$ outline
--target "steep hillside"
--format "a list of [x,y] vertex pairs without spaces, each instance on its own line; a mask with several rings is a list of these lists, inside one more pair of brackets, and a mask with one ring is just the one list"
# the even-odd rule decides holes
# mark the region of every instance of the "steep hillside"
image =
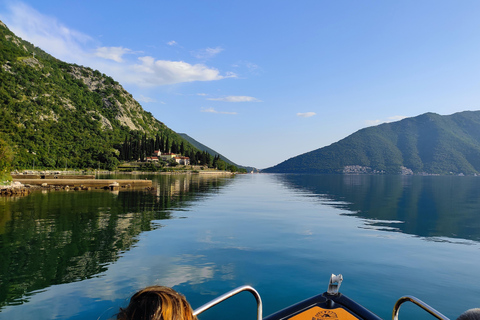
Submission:
[[[42,50],[16,36],[0,20],[0,149],[8,147],[13,155],[13,166],[17,168],[48,167],[98,168],[96,167],[111,168],[116,165],[121,145],[127,139],[139,139],[146,136],[152,138],[159,135],[180,146],[183,140],[179,136],[143,109],[139,103],[117,82],[96,70],[63,62],[51,56]],[[196,148],[185,142],[185,148],[192,151]]]
[[273,167],[263,170],[263,172],[292,173],[392,173],[408,172],[436,174],[475,174],[480,172],[480,111],[466,111],[451,115],[443,116],[433,113],[429,113],[392,123],[387,123],[363,129],[329,146],[312,151],[287,160]]

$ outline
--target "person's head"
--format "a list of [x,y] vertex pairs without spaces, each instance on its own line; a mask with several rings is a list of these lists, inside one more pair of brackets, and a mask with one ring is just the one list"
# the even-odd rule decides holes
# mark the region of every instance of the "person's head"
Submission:
[[473,308],[475,309],[470,309],[466,311],[456,319],[459,320],[480,320],[480,308]]
[[117,316],[117,320],[196,320],[196,316],[193,316],[193,311],[190,305],[186,300],[184,296],[178,293],[169,287],[157,286],[152,286],[141,290],[134,294],[130,300],[129,304],[126,309],[121,308]]

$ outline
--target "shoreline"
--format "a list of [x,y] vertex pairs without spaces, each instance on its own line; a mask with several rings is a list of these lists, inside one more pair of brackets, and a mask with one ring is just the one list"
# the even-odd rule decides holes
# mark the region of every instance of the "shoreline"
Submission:
[[13,180],[22,176],[36,176],[43,179],[51,176],[56,179],[63,179],[64,176],[84,176],[91,179],[98,175],[118,174],[135,175],[139,174],[146,175],[150,174],[153,175],[165,175],[188,174],[200,174],[198,175],[209,174],[234,175],[238,174],[238,172],[225,171],[215,170],[188,170],[158,171],[154,172],[150,171],[117,171],[95,170],[85,170],[80,169],[76,170],[68,170],[64,171],[52,170],[21,170],[23,172],[15,171],[11,173],[12,178],[15,177]]
[[[11,172],[12,180],[9,184],[0,185],[0,196],[25,196],[36,190],[52,191],[65,190],[73,190],[77,191],[84,190],[108,190],[113,191],[137,189],[153,190],[154,189],[152,180],[144,179],[135,179],[134,175],[195,175],[206,176],[219,175],[232,176],[238,173],[227,171],[211,170],[193,171],[149,172],[131,171],[133,172],[111,171],[89,171],[85,170],[61,171],[36,171]],[[107,175],[121,175],[119,174],[131,175],[133,179],[97,179],[98,176]]]
[[71,190],[76,191],[106,190],[114,192],[117,192],[121,190],[141,190],[139,189],[150,191],[155,189],[152,180],[126,179],[100,179],[96,180],[88,179],[16,179],[9,185],[0,186],[0,196],[25,196],[34,191],[61,191],[59,190],[67,191]]

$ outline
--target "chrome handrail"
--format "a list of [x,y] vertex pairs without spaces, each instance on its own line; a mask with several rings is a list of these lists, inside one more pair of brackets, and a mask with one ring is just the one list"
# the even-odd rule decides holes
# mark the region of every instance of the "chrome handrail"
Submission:
[[419,299],[415,297],[411,296],[404,296],[399,299],[395,304],[392,314],[392,319],[394,320],[398,320],[398,316],[400,308],[401,305],[405,302],[411,302],[422,308],[422,309],[426,311],[436,318],[442,320],[449,320],[449,318],[448,318],[438,311]]
[[263,308],[261,298],[259,294],[253,287],[246,285],[247,286],[242,286],[232,290],[205,304],[198,308],[194,310],[193,315],[196,316],[203,312],[220,303],[243,291],[247,291],[251,292],[254,296],[257,302],[257,320],[262,320]]

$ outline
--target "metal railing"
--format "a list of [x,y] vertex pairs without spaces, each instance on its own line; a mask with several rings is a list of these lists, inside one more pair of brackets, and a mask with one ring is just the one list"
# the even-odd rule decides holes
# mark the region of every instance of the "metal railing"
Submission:
[[253,294],[256,300],[257,304],[257,320],[262,320],[263,308],[261,298],[259,294],[253,287],[249,286],[241,286],[226,293],[213,300],[194,310],[193,315],[196,316],[216,305],[222,302],[243,291],[247,291]]
[[398,315],[400,310],[400,306],[404,303],[407,302],[411,302],[422,308],[422,309],[426,311],[436,318],[442,320],[449,320],[449,318],[448,318],[438,311],[430,306],[419,299],[415,297],[411,296],[404,296],[399,299],[395,304],[392,315],[392,319],[394,320],[398,320]]

